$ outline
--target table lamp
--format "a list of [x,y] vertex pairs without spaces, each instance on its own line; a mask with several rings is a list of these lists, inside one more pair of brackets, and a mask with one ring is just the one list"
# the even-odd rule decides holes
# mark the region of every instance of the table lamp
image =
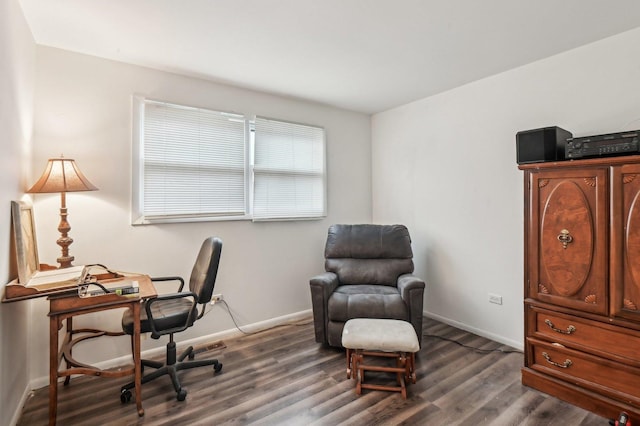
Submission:
[[98,188],[91,184],[78,168],[73,159],[64,158],[62,157],[49,159],[45,170],[40,178],[26,193],[53,193],[60,192],[61,196],[61,203],[60,214],[61,220],[58,227],[61,237],[56,241],[62,250],[62,256],[56,259],[61,268],[66,268],[71,266],[75,256],[69,256],[69,246],[74,240],[67,235],[71,228],[67,220],[66,196],[66,192],[87,191],[97,190]]

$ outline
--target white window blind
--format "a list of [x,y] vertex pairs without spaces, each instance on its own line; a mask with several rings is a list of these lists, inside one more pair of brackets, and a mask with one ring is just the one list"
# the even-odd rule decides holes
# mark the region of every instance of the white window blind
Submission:
[[143,141],[140,155],[142,164],[142,212],[145,219],[224,216],[244,215],[246,211],[245,182],[246,155],[245,150],[245,116],[145,100],[143,116]]
[[253,183],[253,218],[257,220],[265,219],[312,218],[326,215],[325,141],[324,129],[316,127],[257,117],[255,121]]

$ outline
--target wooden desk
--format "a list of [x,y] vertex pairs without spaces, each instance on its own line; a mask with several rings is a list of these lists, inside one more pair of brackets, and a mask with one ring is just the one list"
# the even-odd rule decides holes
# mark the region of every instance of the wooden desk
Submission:
[[[123,278],[139,281],[140,293],[136,295],[122,296],[111,294],[93,297],[81,298],[74,294],[52,295],[48,297],[50,305],[50,350],[49,359],[50,367],[49,398],[49,425],[55,425],[57,414],[57,389],[59,377],[65,377],[64,385],[68,385],[71,375],[78,374],[92,375],[103,377],[120,377],[133,374],[135,383],[135,398],[139,416],[144,416],[144,411],[142,407],[141,390],[140,329],[140,316],[141,300],[157,296],[156,290],[149,277],[145,275],[136,275]],[[72,349],[75,344],[87,339],[103,336],[121,336],[124,332],[110,332],[94,329],[73,329],[73,317],[80,315],[118,308],[131,308],[134,316],[134,333],[132,337],[132,352],[134,363],[130,368],[115,370],[101,370],[89,365],[74,360],[72,356]],[[59,342],[59,331],[66,319],[66,331],[61,346]],[[62,370],[58,369],[63,358],[67,367]]]

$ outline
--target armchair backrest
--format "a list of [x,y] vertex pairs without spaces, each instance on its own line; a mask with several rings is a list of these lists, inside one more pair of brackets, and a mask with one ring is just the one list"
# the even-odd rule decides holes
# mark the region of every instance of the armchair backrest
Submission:
[[222,247],[222,239],[215,237],[209,237],[203,242],[197,258],[192,270],[189,283],[189,290],[194,293],[198,296],[197,304],[208,303],[211,299],[217,275],[218,267],[220,259]]
[[398,276],[407,273],[412,273],[414,269],[411,241],[408,230],[404,225],[371,225],[367,224],[353,225],[336,224],[329,227],[325,251],[325,271],[337,273],[340,284],[371,284],[396,286]]

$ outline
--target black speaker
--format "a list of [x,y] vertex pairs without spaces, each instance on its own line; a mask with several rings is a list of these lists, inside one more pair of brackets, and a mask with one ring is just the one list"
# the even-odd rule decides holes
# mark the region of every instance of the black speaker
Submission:
[[565,159],[565,151],[566,139],[571,138],[573,133],[558,127],[555,126],[518,132],[516,135],[517,163],[521,164],[554,161],[561,161]]

